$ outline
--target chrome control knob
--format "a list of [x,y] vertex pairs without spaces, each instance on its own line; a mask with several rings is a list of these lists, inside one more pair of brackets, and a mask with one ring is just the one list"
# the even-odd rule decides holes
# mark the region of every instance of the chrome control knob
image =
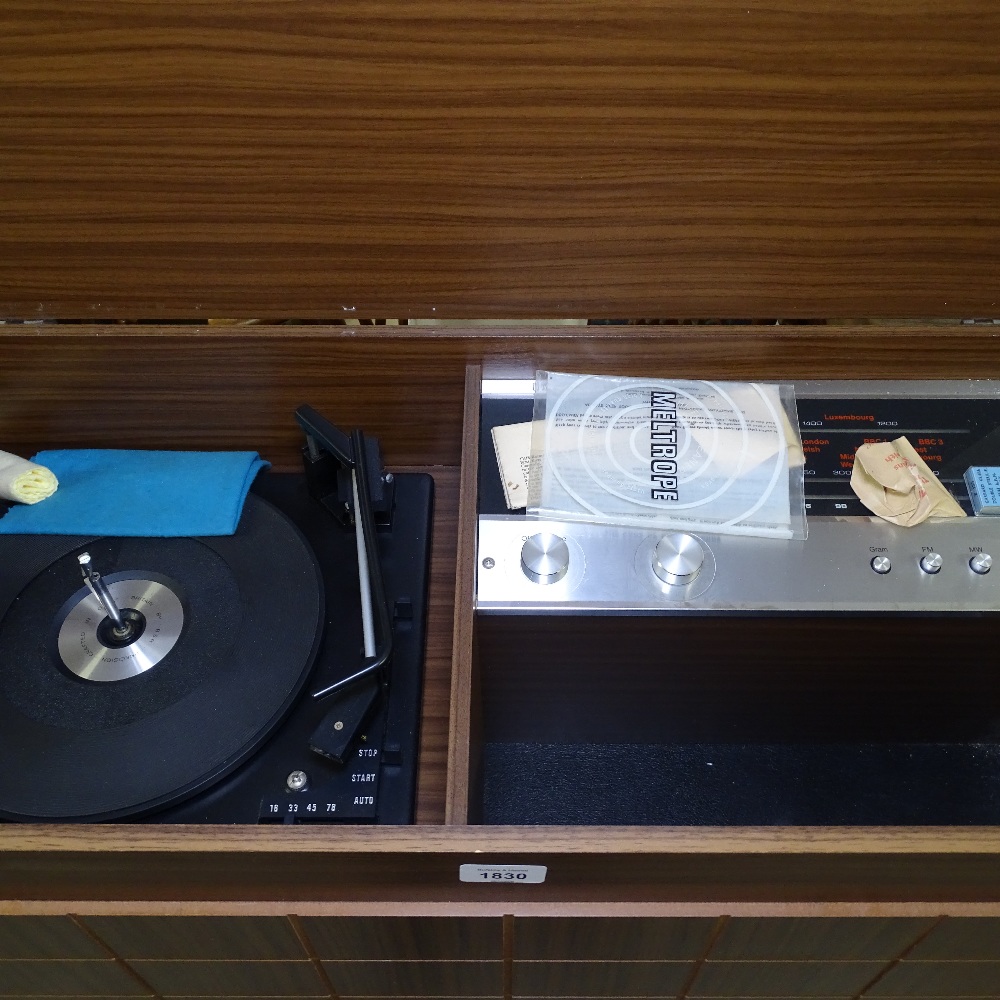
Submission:
[[569,567],[570,553],[565,539],[551,532],[541,532],[527,538],[522,545],[521,556],[521,567],[526,576],[535,583],[546,585],[558,582],[564,577]]
[[989,573],[992,567],[992,556],[986,553],[976,553],[970,558],[969,563],[970,569],[977,574],[982,575]]
[[662,536],[653,551],[652,567],[657,578],[667,585],[685,585],[691,583],[699,574],[704,564],[705,552],[700,542],[691,535],[681,532],[675,532]]
[[924,573],[933,575],[939,573],[943,564],[943,558],[938,552],[932,552],[921,557],[919,565],[921,569]]
[[879,555],[872,558],[870,564],[872,569],[877,573],[881,575],[888,574],[891,570],[891,561],[889,557],[884,555]]

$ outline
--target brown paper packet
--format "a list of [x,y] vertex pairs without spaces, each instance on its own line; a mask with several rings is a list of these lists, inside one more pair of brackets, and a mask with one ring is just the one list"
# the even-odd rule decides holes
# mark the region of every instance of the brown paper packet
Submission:
[[516,424],[496,426],[492,429],[492,436],[507,507],[512,510],[525,508],[528,500],[528,486],[530,469],[532,464],[531,455],[532,421]]
[[891,442],[882,442],[862,445],[857,449],[851,479],[851,487],[865,506],[879,517],[902,526],[915,526],[930,517],[966,517],[965,512],[941,484],[905,437],[901,437]]

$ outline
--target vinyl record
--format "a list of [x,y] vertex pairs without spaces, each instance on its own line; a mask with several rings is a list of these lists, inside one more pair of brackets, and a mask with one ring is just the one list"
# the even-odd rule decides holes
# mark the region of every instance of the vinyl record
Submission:
[[[321,638],[324,604],[320,574],[312,551],[292,522],[268,503],[250,494],[236,535],[210,538],[88,538],[61,536],[5,536],[0,539],[0,817],[23,820],[107,820],[141,816],[204,789],[241,764],[266,740],[294,704],[307,679]],[[121,607],[133,610],[141,628],[118,649],[81,576],[78,556],[86,550]]]
[[790,492],[801,462],[790,462],[790,442],[796,437],[778,385],[577,375],[545,372],[544,390],[538,394],[532,434],[532,459],[537,467],[529,480],[529,513],[544,517],[628,526],[671,528],[784,537],[805,536],[804,511],[797,506],[793,523]]

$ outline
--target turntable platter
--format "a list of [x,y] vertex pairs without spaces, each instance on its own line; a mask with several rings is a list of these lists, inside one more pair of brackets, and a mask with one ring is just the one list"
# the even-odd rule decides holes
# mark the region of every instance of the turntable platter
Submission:
[[[105,820],[137,817],[183,799],[221,779],[251,755],[284,719],[309,677],[326,615],[321,577],[313,552],[293,523],[269,503],[250,494],[236,535],[210,538],[89,538],[58,536],[5,536],[0,539],[0,796],[0,817],[11,819]],[[139,636],[117,647],[101,629],[99,607],[82,584],[78,556],[89,551],[120,605],[143,620]]]

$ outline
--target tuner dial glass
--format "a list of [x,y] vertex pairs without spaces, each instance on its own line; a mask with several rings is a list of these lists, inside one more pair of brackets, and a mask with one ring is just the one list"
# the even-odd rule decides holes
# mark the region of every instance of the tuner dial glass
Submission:
[[556,583],[565,576],[570,564],[570,553],[566,540],[557,534],[550,532],[540,532],[524,540],[521,552],[521,566],[524,573],[533,582],[544,585]]
[[653,551],[652,562],[653,571],[659,580],[671,586],[682,586],[693,582],[701,571],[705,558],[705,552],[700,542],[691,535],[680,531],[662,536]]

